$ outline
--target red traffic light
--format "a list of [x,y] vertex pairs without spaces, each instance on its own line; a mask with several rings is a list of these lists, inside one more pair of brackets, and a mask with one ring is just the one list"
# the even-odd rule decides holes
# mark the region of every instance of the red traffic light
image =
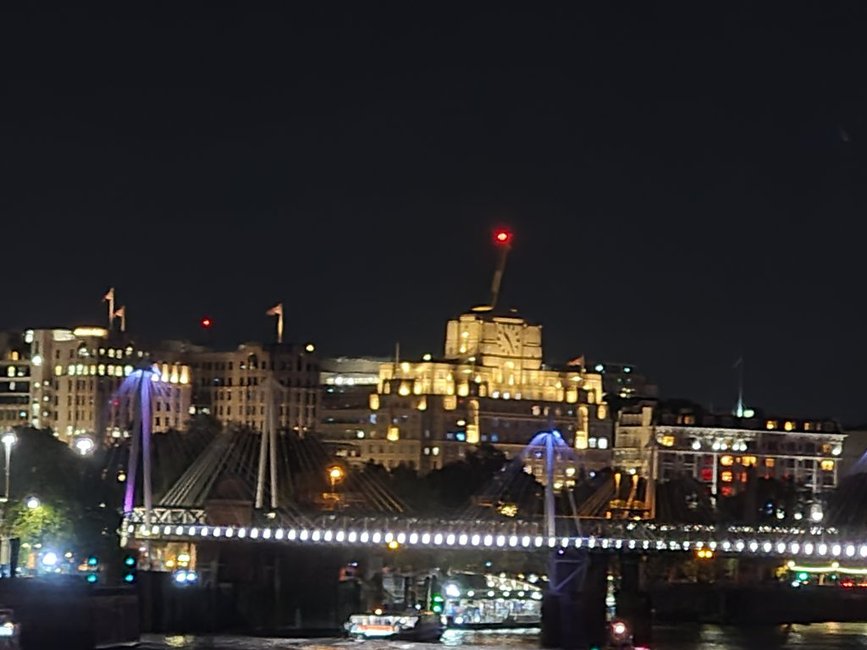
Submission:
[[212,319],[208,317],[205,317],[201,319],[200,323],[201,327],[207,329],[211,327],[213,323]]
[[494,236],[495,242],[499,245],[507,245],[511,243],[512,237],[512,233],[505,229],[500,229],[495,232]]

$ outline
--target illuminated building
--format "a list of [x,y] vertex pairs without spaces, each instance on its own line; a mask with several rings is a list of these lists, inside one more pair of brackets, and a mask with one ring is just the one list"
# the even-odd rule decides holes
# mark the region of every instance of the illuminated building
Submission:
[[[515,310],[497,308],[506,260],[514,239],[511,232],[501,228],[494,233],[494,243],[499,252],[489,302],[447,322],[443,355],[437,359],[428,354],[417,360],[397,359],[380,365],[377,385],[369,397],[370,425],[355,443],[356,449],[348,455],[362,461],[373,461],[391,469],[403,465],[426,472],[460,459],[475,446],[488,442],[514,458],[539,431],[555,429],[578,451],[584,469],[610,464],[611,422],[603,393],[602,376],[575,365],[556,370],[543,364],[542,327],[519,316]],[[572,467],[569,475],[563,467],[557,480],[575,481],[577,468]],[[542,463],[529,462],[527,468],[535,474]]]
[[0,332],[0,433],[8,428],[29,425],[30,379],[29,347],[25,344],[22,335],[15,333]]
[[656,481],[688,475],[707,485],[712,495],[728,496],[740,492],[751,477],[788,479],[815,494],[835,488],[839,474],[838,462],[842,455],[846,436],[835,421],[767,416],[755,410],[747,410],[744,417],[727,414],[714,414],[688,402],[656,402],[648,400],[622,409],[618,417],[615,434],[614,463],[616,467]]
[[[99,438],[124,437],[135,419],[132,399],[119,397],[117,391],[124,379],[140,364],[154,362],[149,353],[137,348],[127,339],[121,340],[101,327],[80,327],[75,329],[39,329],[25,331],[25,342],[29,344],[29,357],[32,380],[30,390],[30,423],[33,427],[50,429],[62,440],[70,442],[78,435],[93,435]],[[157,380],[153,408],[153,432],[182,428],[188,417],[190,401],[190,379],[188,367],[178,363],[156,362]]]
[[579,451],[587,467],[605,466],[610,460],[610,434],[600,375],[576,367],[553,369],[542,364],[542,328],[511,312],[496,314],[485,308],[477,308],[447,323],[443,358],[434,359],[428,355],[419,360],[398,360],[380,365],[377,389],[370,397],[370,418],[374,428],[358,443],[359,457],[391,468],[404,464],[426,472],[463,457],[472,446],[489,442],[513,457],[541,430],[556,428]]
[[315,427],[319,401],[319,364],[312,345],[245,343],[230,351],[194,351],[183,356],[190,364],[194,378],[194,402],[196,410],[209,413],[223,422],[247,426],[260,431],[264,430],[266,422],[266,404],[277,404],[277,427],[303,433]]

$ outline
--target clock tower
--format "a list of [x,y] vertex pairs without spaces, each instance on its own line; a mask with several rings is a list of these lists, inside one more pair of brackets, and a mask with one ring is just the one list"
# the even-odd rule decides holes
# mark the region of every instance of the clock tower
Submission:
[[514,386],[523,384],[524,372],[537,371],[542,368],[542,325],[531,324],[515,313],[496,315],[482,309],[477,308],[448,322],[446,331],[445,358],[457,360],[494,370],[499,380]]

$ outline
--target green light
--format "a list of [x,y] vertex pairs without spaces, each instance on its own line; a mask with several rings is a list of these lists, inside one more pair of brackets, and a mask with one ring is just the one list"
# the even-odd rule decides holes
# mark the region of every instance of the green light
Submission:
[[96,556],[88,556],[86,564],[90,567],[94,567],[98,565],[99,564],[98,559]]
[[132,556],[126,556],[124,559],[124,565],[128,567],[133,567],[136,563],[136,559]]
[[92,584],[96,584],[98,581],[98,576],[92,573],[87,575],[86,579],[87,583]]
[[805,572],[799,572],[797,575],[798,580],[805,582],[808,580],[808,574]]
[[123,578],[124,582],[129,583],[133,583],[135,580],[135,576],[130,573],[126,573]]
[[441,594],[432,594],[432,603],[431,610],[435,613],[439,614],[443,612],[444,606],[444,599]]

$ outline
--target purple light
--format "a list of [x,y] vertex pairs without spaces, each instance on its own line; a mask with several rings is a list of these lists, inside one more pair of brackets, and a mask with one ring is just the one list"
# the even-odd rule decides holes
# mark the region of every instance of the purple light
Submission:
[[[156,372],[150,368],[134,370],[124,381],[119,390],[120,394],[128,394],[137,393],[139,406],[139,416],[132,432],[132,437],[124,501],[124,513],[129,515],[133,511],[135,500],[136,477],[138,466],[138,451],[140,442],[143,459],[143,469],[145,480],[146,509],[150,507],[149,480],[150,476],[151,416],[152,382]],[[141,438],[138,438],[140,424]]]

